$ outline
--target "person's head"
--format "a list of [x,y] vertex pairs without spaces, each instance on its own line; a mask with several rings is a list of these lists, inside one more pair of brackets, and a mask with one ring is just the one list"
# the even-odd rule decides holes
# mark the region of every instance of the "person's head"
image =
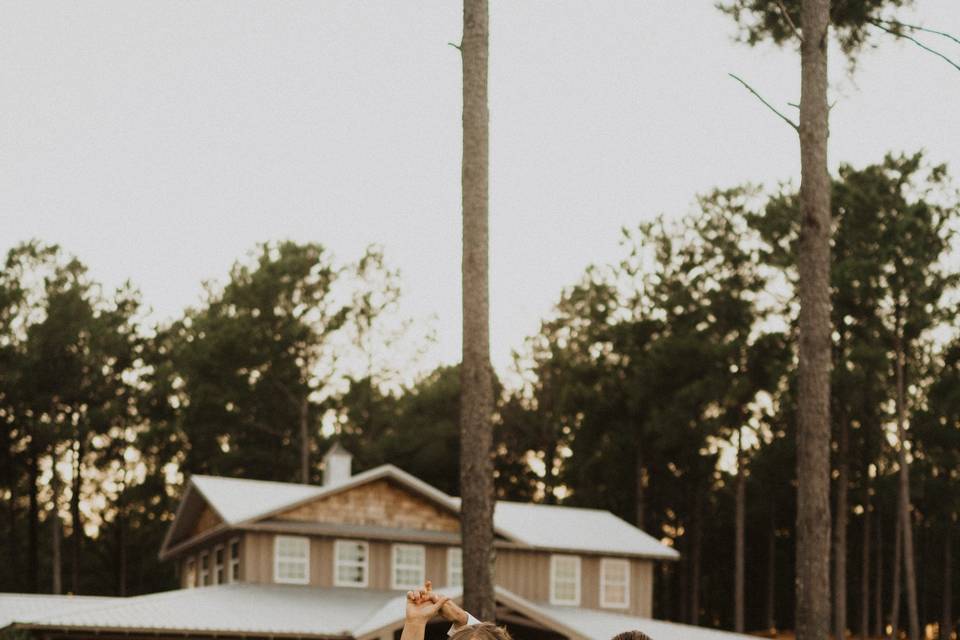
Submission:
[[505,628],[499,627],[492,623],[485,622],[480,624],[466,627],[456,632],[449,640],[513,640]]
[[649,636],[640,631],[636,630],[629,631],[623,632],[615,636],[611,640],[652,640]]

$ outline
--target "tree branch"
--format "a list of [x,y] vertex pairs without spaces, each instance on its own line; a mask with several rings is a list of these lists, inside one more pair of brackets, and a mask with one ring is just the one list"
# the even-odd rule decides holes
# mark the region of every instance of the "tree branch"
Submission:
[[448,42],[447,44],[452,47],[456,49],[462,53],[462,46],[456,44],[452,42]]
[[799,125],[786,116],[775,108],[747,83],[736,75],[732,73],[727,74],[740,83],[751,93],[773,112],[788,124],[799,134]]
[[953,41],[958,44],[960,44],[960,38],[949,33],[937,30],[927,28],[916,25],[908,24],[893,20],[877,19],[876,22],[880,22],[901,27],[907,28],[912,30],[924,32],[942,36]]
[[794,22],[790,16],[789,13],[781,0],[777,0],[777,3],[784,17],[793,31],[797,38],[802,42],[803,38],[799,30]]
[[960,72],[960,64],[943,54],[931,48],[909,35],[890,29],[884,26],[880,22],[871,20],[870,23],[876,27],[896,37],[906,39],[912,42],[921,48],[941,58]]

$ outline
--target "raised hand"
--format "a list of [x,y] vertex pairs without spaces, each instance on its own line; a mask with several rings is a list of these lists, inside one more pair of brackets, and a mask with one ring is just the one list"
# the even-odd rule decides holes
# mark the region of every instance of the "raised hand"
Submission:
[[448,597],[432,592],[432,583],[428,580],[422,590],[408,591],[406,605],[406,623],[425,626],[428,621],[436,615],[449,601]]

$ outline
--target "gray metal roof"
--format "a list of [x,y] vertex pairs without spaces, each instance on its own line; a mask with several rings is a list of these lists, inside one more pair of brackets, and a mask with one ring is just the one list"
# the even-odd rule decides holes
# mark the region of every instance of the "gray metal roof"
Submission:
[[92,606],[105,604],[118,599],[105,597],[29,594],[7,593],[0,593],[0,629],[15,621],[28,622],[58,613],[68,612]]

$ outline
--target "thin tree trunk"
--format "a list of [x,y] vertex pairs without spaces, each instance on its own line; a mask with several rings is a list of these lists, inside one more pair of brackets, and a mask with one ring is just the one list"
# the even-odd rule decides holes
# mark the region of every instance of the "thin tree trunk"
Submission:
[[52,556],[51,560],[52,582],[52,594],[59,595],[63,593],[62,574],[62,523],[59,513],[59,508],[61,493],[61,484],[56,465],[57,461],[56,452],[52,457],[52,476],[51,480],[52,498],[51,522],[52,530]]
[[[681,539],[681,560],[678,564],[678,570],[679,574],[677,594],[678,609],[677,621],[682,622],[688,622],[690,618],[689,609],[690,602],[689,593],[689,589],[691,570],[691,552],[693,546],[691,542],[693,535],[692,522],[690,522],[686,532]],[[686,504],[690,504],[689,496]]]
[[904,382],[905,357],[902,339],[902,322],[899,303],[896,308],[895,346],[896,354],[896,397],[899,473],[899,493],[898,497],[899,517],[902,524],[902,547],[909,622],[910,640],[920,640],[920,632],[917,599],[917,586],[910,501],[909,473],[906,446],[905,419],[905,395]]
[[735,508],[735,561],[734,594],[735,603],[734,620],[735,632],[744,633],[744,605],[745,543],[745,506],[746,496],[745,467],[743,459],[742,428],[738,432],[737,469]]
[[463,538],[464,602],[466,608],[484,620],[493,620],[495,616],[493,581],[493,506],[492,417],[494,407],[492,375],[489,350],[489,269],[488,206],[489,118],[487,92],[488,78],[489,12],[487,0],[464,0],[461,52],[463,83],[463,108],[462,205],[463,227],[462,295],[463,299],[463,355],[461,369],[461,427],[460,475],[462,498],[461,527]]
[[701,558],[703,526],[702,520],[703,498],[703,491],[697,491],[694,500],[695,505],[692,537],[691,564],[690,597],[690,608],[688,622],[693,625],[699,624],[700,612],[701,568]]
[[944,571],[943,578],[942,613],[940,627],[940,640],[950,640],[953,629],[952,602],[952,521],[946,528],[944,535],[943,564]]
[[883,603],[883,568],[884,564],[883,541],[882,531],[883,527],[883,522],[878,508],[875,512],[876,530],[876,552],[875,550],[876,563],[874,595],[874,630],[873,637],[878,638],[883,638],[883,620],[884,616]]
[[831,0],[801,0],[801,93],[800,116],[801,184],[800,195],[802,215],[798,260],[800,313],[799,318],[800,343],[799,347],[797,463],[796,626],[797,640],[823,640],[830,633],[830,430],[831,303],[830,298],[830,237],[831,233],[830,182],[827,163],[828,115],[827,90],[828,86],[827,47]]
[[636,494],[635,505],[635,520],[637,528],[643,530],[645,525],[645,499],[647,480],[647,472],[644,465],[643,454],[643,446],[638,442],[636,451],[635,474],[635,490]]
[[891,612],[890,614],[891,638],[897,638],[899,634],[899,617],[901,605],[901,583],[902,545],[902,521],[899,515],[899,507],[897,515],[895,519],[895,545],[892,575]]
[[837,463],[836,503],[833,528],[834,584],[834,603],[833,607],[834,619],[834,637],[841,640],[846,637],[847,623],[847,545],[849,473],[849,430],[845,415],[839,425],[839,441]]
[[765,621],[767,630],[774,631],[776,628],[775,594],[776,584],[776,530],[775,509],[771,503],[767,556],[766,607]]
[[28,463],[29,496],[28,567],[28,583],[29,591],[33,593],[39,593],[39,512],[38,489],[38,470],[37,449],[34,443],[35,434],[31,434]]
[[74,595],[80,595],[80,564],[83,529],[80,510],[80,496],[82,485],[81,473],[82,469],[82,459],[84,454],[83,445],[83,433],[78,429],[74,452],[71,505],[72,532],[71,537],[71,590]]
[[859,629],[862,640],[867,640],[869,635],[870,589],[871,535],[871,516],[869,487],[866,469],[863,478],[864,487],[863,504],[864,508],[862,530],[861,569],[860,583],[861,587],[860,600],[860,618]]
[[299,410],[300,456],[301,470],[301,483],[306,484],[310,484],[310,450],[309,427],[309,400],[305,396],[301,401]]
[[9,474],[9,485],[11,494],[8,506],[8,518],[9,522],[7,558],[7,565],[10,569],[12,580],[8,587],[13,591],[18,591],[23,588],[20,559],[21,553],[21,543],[19,534],[17,505],[18,501],[18,477],[11,460],[8,470]]

